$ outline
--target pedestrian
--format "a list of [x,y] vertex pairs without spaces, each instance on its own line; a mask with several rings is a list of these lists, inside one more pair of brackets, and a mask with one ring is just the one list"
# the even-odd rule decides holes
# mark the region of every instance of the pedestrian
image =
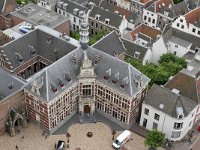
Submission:
[[16,149],[18,150],[18,146],[16,144]]
[[24,136],[22,136],[22,139],[24,139]]

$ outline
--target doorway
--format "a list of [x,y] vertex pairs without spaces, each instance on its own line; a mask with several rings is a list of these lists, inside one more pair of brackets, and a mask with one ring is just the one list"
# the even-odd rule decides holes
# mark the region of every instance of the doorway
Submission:
[[84,113],[90,113],[90,106],[88,105],[84,105]]

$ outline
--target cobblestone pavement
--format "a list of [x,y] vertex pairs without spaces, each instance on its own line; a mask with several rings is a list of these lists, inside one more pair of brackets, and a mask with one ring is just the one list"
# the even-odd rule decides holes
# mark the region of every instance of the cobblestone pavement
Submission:
[[[81,148],[81,150],[113,150],[112,146],[112,136],[111,131],[109,127],[103,123],[97,123],[95,124],[76,124],[72,125],[69,129],[69,134],[70,132],[71,136],[69,140],[69,150],[74,150],[77,148]],[[0,137],[0,149],[3,150],[16,150],[15,146],[17,145],[19,149],[20,150],[54,150],[54,146],[57,141],[60,140],[64,140],[67,144],[67,139],[65,135],[53,135],[49,136],[46,138],[42,135],[43,131],[36,126],[32,124],[31,123],[29,127],[25,129],[21,129],[19,134],[18,134],[14,137],[10,137],[7,133],[1,136]],[[149,149],[144,145],[144,138],[133,133],[130,141],[123,146],[129,150],[145,150]],[[89,131],[93,133],[93,137],[89,138],[86,135]],[[119,132],[116,133],[115,137],[121,133]],[[24,136],[24,138],[21,137]],[[161,150],[163,149],[158,149]]]

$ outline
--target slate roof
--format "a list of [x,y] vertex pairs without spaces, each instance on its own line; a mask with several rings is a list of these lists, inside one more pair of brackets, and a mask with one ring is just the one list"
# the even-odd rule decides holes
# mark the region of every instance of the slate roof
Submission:
[[126,39],[122,39],[123,41],[123,43],[126,49],[126,53],[130,56],[134,57],[135,53],[135,52],[139,52],[140,54],[138,58],[136,59],[142,60],[140,61],[144,60],[145,55],[148,49],[137,44],[132,42],[133,41],[130,41]]
[[176,89],[180,91],[180,93],[179,94],[187,98],[192,100],[197,103],[199,102],[197,92],[198,92],[196,84],[196,80],[195,78],[181,72],[179,72],[173,79],[166,83],[165,87],[170,89],[173,90],[171,89]]
[[[25,82],[16,76],[11,74],[11,73],[7,71],[1,67],[0,68],[0,73],[1,77],[0,82],[0,100],[1,100],[14,93],[22,88],[25,84]],[[12,88],[10,89],[9,90],[8,85],[11,85],[12,83]]]
[[99,7],[95,6],[94,6],[92,10],[91,11],[91,12],[89,16],[91,19],[91,17],[95,19],[95,15],[98,15],[96,14],[100,15],[99,20],[100,21],[104,23],[106,18],[109,19],[110,19],[109,24],[109,25],[114,27],[118,29],[121,23],[123,18],[120,16],[109,11],[107,11]]
[[101,0],[88,0],[87,6],[87,8],[90,2],[91,2],[95,4],[97,6],[99,6],[101,2]]
[[7,0],[0,0],[0,12],[1,14],[4,4],[4,2]]
[[196,49],[196,47],[200,47],[200,38],[190,34],[184,32],[180,30],[173,28],[168,29],[163,35],[163,38],[165,42],[166,43],[167,43],[169,39],[173,36],[177,38],[181,39],[188,42],[188,43],[192,43],[192,45],[190,49],[192,49],[194,52]]
[[29,4],[25,6],[20,9],[13,12],[11,12],[11,15],[15,16],[21,19],[34,24],[37,25],[44,25],[48,27],[53,28],[59,25],[69,19],[64,16],[51,11],[44,8],[31,3]]
[[[59,1],[62,2],[63,2],[69,5],[67,6],[66,11],[67,12],[74,15],[75,16],[79,17],[79,12],[81,11],[85,11],[87,14],[88,8],[81,5],[79,4],[81,3],[76,3],[76,1],[64,0]],[[76,7],[78,10],[77,15],[74,14],[73,11]],[[59,7],[58,4],[57,7]],[[64,10],[63,7],[62,9]]]
[[[183,109],[184,116],[187,116],[190,112],[192,110],[198,105],[198,103],[191,101],[193,100],[187,99],[187,98],[174,93],[170,90],[163,87],[161,87],[157,85],[153,85],[151,89],[149,91],[145,99],[144,103],[149,105],[171,116],[172,117],[177,118],[178,116],[176,109],[179,107],[182,107]],[[160,108],[161,103],[163,105],[164,105],[163,109]]]
[[[150,80],[150,79],[128,64],[116,58],[96,49],[90,47],[87,49],[87,53],[88,57],[92,62],[97,76],[97,80],[106,85],[113,88],[126,95],[131,96],[135,95],[135,94],[144,87],[136,87],[135,79],[142,77],[143,85],[143,86],[147,85]],[[36,74],[32,79],[36,78],[34,79],[41,80],[43,77],[43,85],[41,88],[41,98],[42,96],[44,100],[50,101],[58,95],[77,82],[77,74],[78,76],[80,66],[83,59],[83,50],[80,48],[78,48],[57,61],[51,65],[45,68],[41,71]],[[127,85],[123,88],[120,87],[122,80],[127,77],[129,81]],[[115,84],[112,83],[112,79],[113,79],[116,73],[118,73],[119,71],[119,81]],[[104,79],[104,75],[106,75],[106,71],[111,68],[111,77],[107,80]],[[64,78],[64,72],[68,74],[71,78],[72,80],[68,83]],[[58,84],[58,76],[65,84],[64,88],[61,88]],[[57,87],[58,91],[55,93],[51,90],[51,86],[52,82]],[[96,55],[97,55],[101,56],[97,64],[94,64]],[[76,55],[77,61],[76,66],[72,61],[72,57]],[[31,82],[25,87],[30,90],[31,86]],[[117,65],[119,67],[116,67],[116,63]]]
[[[21,37],[16,40],[14,40],[9,43],[5,45],[1,48],[4,52],[14,68],[15,68],[25,63],[36,55],[39,55],[47,59],[52,62],[56,61],[55,56],[54,50],[57,49],[58,51],[58,58],[62,57],[73,50],[77,48],[77,47],[71,44],[70,41],[71,40],[67,41],[63,38],[58,36],[61,34],[49,28],[48,27],[48,31],[43,31],[45,30],[41,27],[30,32]],[[20,54],[23,60],[23,63],[18,62],[16,58],[16,54],[14,53],[16,53]],[[29,46],[31,46],[36,50],[36,54],[35,55],[31,55]],[[49,37],[51,38],[51,42],[47,42]]]
[[173,36],[171,36],[169,40],[171,42],[175,43],[179,45],[181,45],[185,47],[189,47],[191,44],[191,43],[177,37]]
[[125,48],[123,47],[122,42],[119,35],[114,31],[113,31],[107,35],[93,45],[93,47],[108,54],[112,56],[117,55],[119,55],[125,52]]
[[199,0],[187,0],[188,5],[189,4],[188,8],[189,6],[189,10],[190,8],[191,10],[197,8],[199,5],[200,7],[200,3]]

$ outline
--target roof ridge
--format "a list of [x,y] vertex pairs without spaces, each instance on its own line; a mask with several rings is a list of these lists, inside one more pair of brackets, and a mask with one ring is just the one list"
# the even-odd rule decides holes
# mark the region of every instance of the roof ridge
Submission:
[[128,67],[129,77],[129,81],[130,91],[131,95],[133,95],[132,90],[131,78],[130,67],[131,67],[130,63],[128,63]]

